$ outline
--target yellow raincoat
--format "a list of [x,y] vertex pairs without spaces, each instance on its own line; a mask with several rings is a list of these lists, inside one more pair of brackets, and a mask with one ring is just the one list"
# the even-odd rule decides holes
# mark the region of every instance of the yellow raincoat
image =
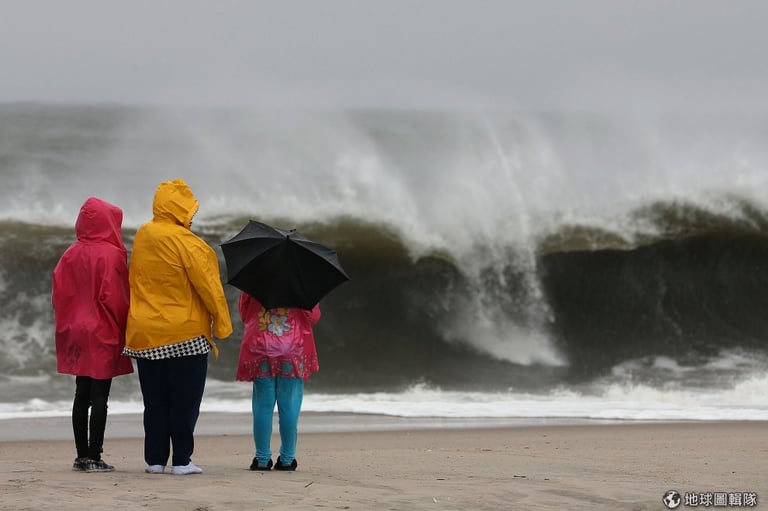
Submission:
[[200,206],[191,190],[182,179],[160,183],[153,200],[153,220],[145,224],[138,230],[134,241],[129,271],[129,279],[131,294],[126,336],[126,348],[137,351],[175,344],[203,335],[210,343],[217,357],[219,353],[211,335],[225,339],[234,331],[221,282],[217,257],[212,248],[190,230],[191,221]]

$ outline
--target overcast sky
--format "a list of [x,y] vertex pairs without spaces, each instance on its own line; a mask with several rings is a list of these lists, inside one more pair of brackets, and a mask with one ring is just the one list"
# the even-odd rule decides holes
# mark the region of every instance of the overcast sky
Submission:
[[706,109],[766,109],[768,85],[768,2],[761,0],[462,0],[250,0],[0,0],[0,101],[101,102],[216,105],[434,107],[507,107],[519,109],[683,108]]

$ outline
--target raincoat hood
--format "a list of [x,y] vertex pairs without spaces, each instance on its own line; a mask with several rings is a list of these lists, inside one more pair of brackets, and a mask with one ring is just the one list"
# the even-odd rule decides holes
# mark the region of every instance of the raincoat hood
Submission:
[[162,182],[158,187],[155,194],[153,202],[153,216],[156,221],[162,221],[174,223],[190,229],[192,219],[199,209],[199,203],[196,199],[191,189],[183,179],[176,179],[175,180]]
[[106,242],[126,252],[126,249],[122,240],[121,229],[123,214],[121,209],[109,203],[95,197],[90,197],[82,204],[75,226],[77,240],[83,242]]

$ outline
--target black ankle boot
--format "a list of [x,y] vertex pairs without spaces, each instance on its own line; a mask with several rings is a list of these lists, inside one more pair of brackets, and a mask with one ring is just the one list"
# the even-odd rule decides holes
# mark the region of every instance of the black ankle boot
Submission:
[[271,458],[268,462],[266,466],[262,465],[259,465],[258,461],[256,457],[254,457],[252,463],[250,467],[250,470],[255,471],[268,471],[272,469],[273,465]]
[[275,470],[286,471],[295,471],[297,468],[297,463],[296,459],[293,460],[290,465],[283,465],[279,456],[275,465],[274,464],[274,468]]

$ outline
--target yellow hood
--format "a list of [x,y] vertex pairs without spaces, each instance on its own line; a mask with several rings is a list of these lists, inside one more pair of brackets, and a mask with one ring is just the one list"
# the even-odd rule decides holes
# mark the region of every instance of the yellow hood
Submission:
[[183,179],[176,179],[171,181],[166,181],[160,184],[156,191],[153,202],[153,215],[155,220],[163,220],[172,222],[190,229],[192,219],[199,209],[199,203],[196,199],[192,191]]

